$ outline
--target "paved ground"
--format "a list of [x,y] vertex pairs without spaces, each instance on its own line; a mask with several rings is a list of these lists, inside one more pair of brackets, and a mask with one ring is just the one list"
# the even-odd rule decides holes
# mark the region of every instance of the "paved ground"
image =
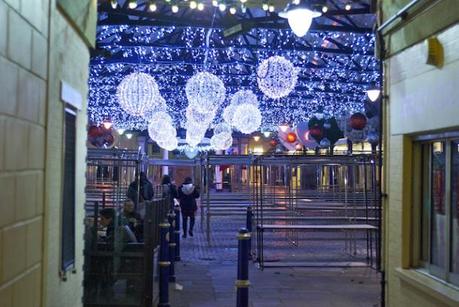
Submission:
[[[300,307],[321,307],[334,306],[338,307],[378,306],[380,290],[378,273],[370,268],[271,268],[260,271],[254,264],[250,264],[250,280],[251,284],[249,294],[251,307],[273,307],[277,306]],[[179,307],[223,307],[236,305],[236,293],[234,285],[236,278],[237,261],[236,234],[243,221],[231,218],[214,218],[212,225],[213,231],[209,247],[204,232],[200,231],[199,218],[196,227],[194,238],[182,239],[181,244],[182,261],[176,264],[177,282],[183,286],[183,290],[171,290],[170,306]],[[313,248],[315,260],[321,258],[320,244],[323,246],[323,256],[338,252],[338,258],[344,257],[343,242],[339,244],[334,242],[331,249],[326,247],[330,244],[323,241],[319,244],[316,242]],[[279,253],[279,246],[287,246],[286,238],[281,234],[271,236],[268,240],[272,246],[277,247],[277,257],[281,258],[293,252],[287,249],[284,253]],[[311,247],[312,241],[304,241],[300,247],[295,249],[295,254],[301,256],[308,255],[308,251]]]

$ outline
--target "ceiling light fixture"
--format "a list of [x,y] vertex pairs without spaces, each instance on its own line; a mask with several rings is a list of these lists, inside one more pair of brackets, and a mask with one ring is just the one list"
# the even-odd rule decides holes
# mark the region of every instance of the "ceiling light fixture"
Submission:
[[117,0],[111,0],[110,2],[112,9],[116,9],[118,5]]
[[352,6],[350,2],[348,2],[347,4],[346,2],[345,9],[346,10],[348,11],[351,10]]
[[151,12],[155,12],[157,9],[157,5],[155,3],[151,2],[149,5],[149,9]]
[[264,11],[268,11],[269,7],[270,6],[266,3],[264,3],[262,4],[262,8]]
[[197,7],[199,11],[203,11],[204,9],[204,4],[202,3],[198,3]]
[[176,5],[173,5],[171,8],[172,12],[174,13],[178,13],[179,9],[180,8]]
[[375,85],[371,85],[366,91],[366,93],[369,99],[373,102],[377,101],[380,96],[381,92],[380,88]]
[[323,6],[322,9],[322,11],[324,14],[328,12],[328,7],[327,6]]
[[303,37],[308,31],[311,25],[313,18],[321,16],[320,12],[315,11],[309,3],[303,1],[296,5],[292,3],[287,5],[287,6],[283,11],[279,13],[279,16],[287,19],[292,31],[299,37]]
[[231,14],[234,14],[232,15],[236,14],[237,11],[235,7],[231,7],[229,10]]
[[275,10],[275,6],[273,5],[269,5],[268,9],[270,13],[271,12],[274,12]]
[[220,11],[223,12],[226,10],[226,5],[224,3],[220,3],[219,6],[218,5]]
[[189,3],[190,9],[196,9],[197,7],[197,2],[195,1],[190,1],[190,5]]
[[137,6],[137,1],[135,0],[129,0],[128,7],[131,9],[135,9]]

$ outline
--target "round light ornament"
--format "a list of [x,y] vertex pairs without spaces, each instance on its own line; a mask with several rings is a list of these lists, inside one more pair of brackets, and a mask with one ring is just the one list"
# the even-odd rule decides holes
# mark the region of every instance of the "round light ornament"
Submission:
[[260,110],[255,106],[251,104],[243,104],[238,106],[237,106],[233,119],[233,125],[236,129],[245,134],[249,134],[255,131],[260,128],[262,117]]
[[156,104],[160,103],[160,94],[158,86],[154,78],[147,74],[136,72],[128,75],[121,81],[117,88],[117,92],[116,94],[120,105],[128,114],[135,116],[143,116],[146,111],[154,109]]
[[223,122],[216,125],[214,129],[214,135],[224,134],[228,134],[231,135],[232,130],[230,126],[226,123]]
[[219,134],[215,134],[211,137],[210,142],[211,146],[216,150],[225,150],[231,147],[233,140],[231,134],[227,133],[221,133]]
[[147,122],[150,122],[151,121],[154,114],[158,112],[165,112],[167,108],[166,100],[161,96],[158,96],[157,100],[155,103],[152,107],[152,108],[145,111],[142,116]]
[[198,123],[203,126],[206,125],[206,126],[211,123],[215,116],[215,114],[214,110],[208,110],[205,112],[200,111],[195,105],[189,105],[186,110],[186,115],[187,121]]
[[236,109],[236,106],[231,104],[230,105],[226,107],[223,111],[223,112],[222,116],[225,122],[231,126],[233,126],[233,123],[234,113]]
[[250,90],[241,90],[237,92],[231,97],[231,105],[237,106],[243,104],[252,104],[258,107],[259,103],[258,102],[257,96]]
[[226,89],[222,81],[216,76],[210,73],[206,72],[200,72],[195,75],[188,80],[186,84],[185,90],[188,101],[200,112],[209,112],[209,110],[215,110],[221,105],[225,98]]
[[288,60],[281,56],[273,56],[263,61],[259,66],[257,70],[257,79],[260,90],[268,97],[274,99],[285,97],[290,94],[296,85],[298,77],[298,69]]
[[169,151],[172,151],[176,149],[178,145],[178,141],[177,138],[173,137],[174,138],[168,138],[170,139],[158,141],[158,146],[162,148]]

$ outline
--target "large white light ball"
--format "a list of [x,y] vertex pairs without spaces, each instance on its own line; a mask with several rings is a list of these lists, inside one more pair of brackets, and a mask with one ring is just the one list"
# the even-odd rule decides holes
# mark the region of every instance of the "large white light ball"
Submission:
[[282,98],[290,94],[296,85],[298,77],[298,69],[288,60],[280,56],[273,56],[263,61],[259,66],[257,70],[257,75],[258,85],[261,91],[267,96],[274,99]]
[[217,124],[214,129],[214,134],[223,134],[221,133],[231,134],[232,131],[231,126],[226,123],[222,122],[222,123]]
[[148,110],[154,109],[156,104],[159,102],[160,92],[157,84],[153,77],[145,73],[139,73],[135,72],[128,75],[121,81],[117,88],[117,97],[120,105],[128,114],[136,116],[141,116]]
[[189,121],[187,121],[186,126],[186,140],[188,144],[192,147],[196,147],[201,141],[204,138],[206,130],[207,130],[207,126],[203,126],[198,123]]
[[259,128],[261,124],[262,116],[260,110],[255,106],[251,104],[244,104],[237,106],[233,119],[233,124],[236,129],[245,134],[249,134],[255,131]]
[[176,149],[178,145],[178,141],[176,137],[172,137],[174,138],[165,139],[165,140],[158,141],[158,145],[162,148],[169,151],[172,151]]
[[[151,116],[150,121],[148,128],[148,132],[151,139],[157,141],[165,133],[171,131],[170,127],[172,127],[172,118],[167,113],[163,112],[156,112]],[[165,130],[170,130],[168,131]]]
[[222,81],[216,76],[210,73],[206,72],[200,72],[195,75],[188,80],[186,84],[185,90],[188,101],[193,104],[195,108],[202,112],[207,112],[210,110],[216,110],[221,104],[224,101],[226,89]]
[[252,104],[256,106],[258,106],[258,100],[256,95],[250,90],[241,90],[237,92],[231,97],[231,105],[235,105],[236,106],[242,104]]
[[206,126],[211,123],[215,116],[215,111],[213,110],[207,110],[207,112],[203,112],[198,109],[194,104],[192,104],[187,107],[186,111],[186,115],[187,121],[194,122],[199,124],[203,126],[205,125]]
[[167,108],[166,100],[161,96],[158,96],[157,99],[156,103],[153,105],[152,104],[152,108],[145,111],[142,116],[147,122],[150,122],[151,121],[154,114],[158,112],[165,112]]
[[221,133],[219,134],[214,134],[210,140],[210,143],[212,147],[216,150],[225,150],[231,147],[233,140],[231,134],[227,133]]
[[231,126],[233,126],[233,121],[234,113],[236,109],[236,106],[231,104],[225,108],[223,112],[222,116],[225,122],[229,124]]

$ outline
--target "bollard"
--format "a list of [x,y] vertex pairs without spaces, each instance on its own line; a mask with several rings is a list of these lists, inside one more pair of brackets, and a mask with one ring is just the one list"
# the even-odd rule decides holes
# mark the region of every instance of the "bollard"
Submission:
[[176,281],[175,270],[175,252],[176,248],[175,237],[175,215],[172,209],[168,215],[168,220],[170,225],[169,228],[169,260],[170,264],[169,269],[169,282],[174,282]]
[[169,232],[170,224],[165,221],[159,225],[160,229],[160,245],[159,264],[160,268],[159,295],[159,302],[158,307],[170,307],[169,300],[169,268],[170,264],[169,259],[169,245],[168,247],[169,240],[168,235],[169,237]]
[[180,209],[179,207],[175,207],[174,209],[175,215],[175,232],[174,230],[175,237],[175,241],[176,245],[175,250],[175,261],[177,262],[181,260],[180,253]]
[[[252,231],[252,225],[253,214],[251,206],[248,206],[247,209],[246,224],[246,228],[247,230],[251,235]],[[251,246],[252,246],[251,237],[248,240],[248,259],[252,259],[252,255]]]
[[238,238],[238,266],[237,279],[235,284],[237,289],[237,307],[248,307],[248,288],[250,284],[248,277],[248,250],[249,242],[251,235],[246,228],[241,228],[239,231],[237,238]]

